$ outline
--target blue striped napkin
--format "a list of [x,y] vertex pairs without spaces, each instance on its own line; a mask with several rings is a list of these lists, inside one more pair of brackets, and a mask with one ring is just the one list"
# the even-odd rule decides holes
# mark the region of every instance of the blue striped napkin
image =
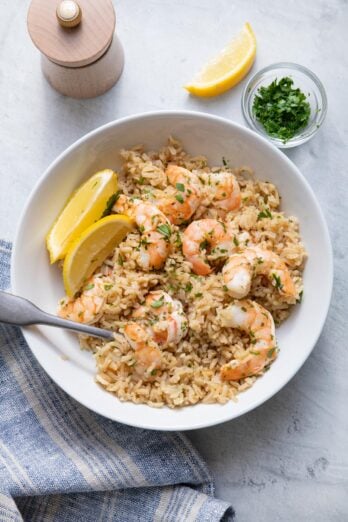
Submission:
[[[77,403],[56,386],[38,365],[18,328],[0,323],[0,521],[56,522],[157,521],[216,521],[233,519],[233,510],[228,504],[214,498],[214,487],[211,475],[204,462],[186,438],[179,433],[167,433],[131,428],[100,417]],[[0,288],[5,289],[10,287],[9,271],[10,267],[11,244],[0,240]]]

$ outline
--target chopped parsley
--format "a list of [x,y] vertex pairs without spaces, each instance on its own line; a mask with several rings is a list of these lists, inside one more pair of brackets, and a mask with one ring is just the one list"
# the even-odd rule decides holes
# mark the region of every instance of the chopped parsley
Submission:
[[238,238],[234,235],[233,240],[234,245],[237,247],[239,246],[239,242]]
[[88,284],[85,288],[84,290],[89,290],[93,289],[95,285],[93,284]]
[[206,250],[209,246],[210,243],[209,242],[207,239],[204,239],[199,245],[199,249],[202,250]]
[[182,242],[181,237],[179,232],[177,232],[176,235],[175,243],[178,248],[180,248],[182,246]]
[[171,227],[167,224],[162,224],[158,226],[157,227],[157,231],[161,233],[168,241],[171,236],[172,230],[171,232]]
[[265,130],[269,135],[280,139],[285,143],[290,139],[302,128],[308,123],[311,111],[310,105],[305,94],[298,88],[293,87],[293,80],[289,77],[284,77],[279,80],[276,79],[267,86],[263,86],[259,88],[253,102],[252,110],[256,118],[263,126]]
[[159,308],[163,305],[164,301],[164,295],[162,295],[159,299],[152,302],[151,305],[152,308]]
[[276,349],[274,346],[273,348],[269,349],[267,353],[267,357],[270,358],[272,357]]
[[104,284],[104,289],[107,291],[111,289],[112,287],[113,289],[113,284]]
[[203,293],[197,293],[193,296],[196,298],[200,298],[203,297]]
[[223,228],[224,232],[228,231],[227,230],[226,224],[222,221],[219,221],[219,222]]
[[118,258],[118,264],[121,266],[123,266],[124,262],[124,259],[121,253],[120,255],[119,253]]
[[157,373],[157,369],[153,369],[151,372],[151,376],[155,376]]
[[185,192],[185,188],[184,184],[180,183],[176,183],[176,187],[178,191],[179,190],[181,192]]
[[185,291],[188,292],[190,292],[192,290],[193,286],[191,282],[188,282],[185,287]]
[[268,218],[272,219],[273,216],[268,208],[265,208],[263,211],[259,212],[257,219],[257,221],[262,220],[260,219]]
[[116,202],[119,197],[120,193],[119,191],[110,196],[106,204],[106,207],[103,213],[102,214],[101,218],[105,217],[111,213],[112,208]]
[[222,162],[225,167],[227,167],[228,163],[224,156],[222,158]]
[[184,202],[183,196],[181,194],[177,194],[175,197],[175,198],[179,203],[183,204]]
[[275,283],[274,284],[275,287],[280,290],[281,289],[283,288],[283,284],[281,282],[280,276],[274,273],[272,273],[272,277],[273,277]]
[[299,297],[296,302],[299,303],[301,303],[303,298],[303,290],[301,290],[299,294]]

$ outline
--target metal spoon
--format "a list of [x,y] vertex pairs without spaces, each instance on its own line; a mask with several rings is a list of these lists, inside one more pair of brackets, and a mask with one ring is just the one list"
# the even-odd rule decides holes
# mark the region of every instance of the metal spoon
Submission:
[[38,308],[38,307],[28,300],[11,294],[0,291],[0,322],[16,325],[23,326],[36,324],[40,324],[70,329],[77,332],[86,334],[94,337],[98,337],[109,340],[114,340],[114,336],[113,332],[103,329],[72,321],[63,319],[47,313]]

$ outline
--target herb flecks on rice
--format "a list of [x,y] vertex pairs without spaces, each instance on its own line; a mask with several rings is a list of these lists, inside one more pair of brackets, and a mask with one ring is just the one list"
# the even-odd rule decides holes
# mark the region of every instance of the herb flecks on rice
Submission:
[[[129,321],[134,311],[143,305],[149,291],[162,290],[182,303],[188,326],[187,335],[176,345],[169,345],[163,349],[162,366],[153,370],[148,379],[140,379],[137,373],[134,351],[122,335],[116,335],[115,341],[104,344],[94,338],[83,338],[82,347],[94,351],[97,367],[97,382],[121,400],[147,404],[154,407],[178,407],[199,403],[224,403],[237,398],[238,393],[250,387],[257,377],[247,377],[239,381],[221,381],[220,368],[230,361],[243,359],[252,345],[250,334],[231,328],[222,327],[217,311],[232,302],[222,277],[220,264],[215,265],[217,253],[221,258],[221,252],[209,252],[208,245],[202,245],[214,267],[213,272],[207,276],[195,275],[182,252],[182,236],[187,225],[194,220],[210,218],[218,220],[227,225],[232,234],[233,249],[240,251],[252,245],[277,253],[288,268],[300,300],[302,296],[302,274],[306,253],[301,241],[297,218],[285,216],[280,209],[280,197],[274,184],[257,179],[249,167],[229,168],[232,162],[223,159],[223,166],[209,167],[205,156],[190,157],[178,142],[170,137],[167,146],[156,152],[145,152],[142,147],[120,151],[125,165],[119,179],[119,190],[128,197],[151,201],[161,196],[164,190],[172,190],[175,199],[186,197],[185,187],[178,183],[170,189],[164,172],[169,163],[191,170],[199,178],[203,191],[201,204],[188,223],[177,225],[158,224],[157,231],[170,246],[170,253],[161,270],[143,272],[136,261],[141,235],[139,230],[130,233],[95,275],[102,281],[104,303],[96,325],[119,332]],[[270,280],[257,272],[253,279],[248,297],[270,311],[277,326],[288,317],[295,303],[289,303],[280,290],[281,282],[276,272]],[[215,173],[233,173],[240,186],[240,208],[221,216],[221,207],[212,204],[214,191],[211,184]],[[162,302],[158,299],[152,303],[153,311],[159,310]],[[276,354],[275,347],[268,357],[273,358]]]

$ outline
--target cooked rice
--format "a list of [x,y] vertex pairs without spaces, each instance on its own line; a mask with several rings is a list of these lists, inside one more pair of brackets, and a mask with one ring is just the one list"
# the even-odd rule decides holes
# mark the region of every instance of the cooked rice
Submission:
[[[188,335],[175,346],[170,346],[163,350],[163,365],[147,381],[134,372],[134,351],[122,335],[117,335],[115,341],[107,343],[91,338],[81,337],[81,347],[94,351],[97,367],[96,381],[121,400],[147,404],[156,407],[166,406],[175,407],[199,403],[225,403],[253,384],[257,377],[249,377],[237,382],[225,382],[220,379],[219,371],[222,365],[235,358],[242,356],[248,346],[248,337],[235,329],[222,328],[215,311],[223,305],[230,303],[232,298],[225,292],[220,269],[208,276],[196,276],[191,271],[190,263],[184,258],[180,245],[180,238],[185,226],[173,227],[174,232],[171,237],[172,251],[161,271],[144,272],[139,269],[136,260],[136,251],[140,238],[139,232],[130,233],[98,271],[98,275],[105,280],[105,292],[106,302],[97,323],[98,326],[116,331],[128,321],[134,309],[142,303],[150,290],[162,289],[183,303],[189,324]],[[167,145],[158,152],[145,152],[142,147],[120,151],[124,162],[123,170],[119,177],[119,187],[125,194],[145,198],[152,197],[168,186],[164,170],[169,162],[196,172],[208,190],[209,184],[209,173],[220,171],[232,172],[237,178],[241,187],[242,204],[239,210],[228,214],[225,221],[231,223],[235,232],[235,241],[244,246],[250,241],[276,253],[286,262],[298,292],[302,291],[302,274],[306,253],[300,238],[297,217],[287,217],[279,210],[280,198],[276,187],[271,183],[257,179],[249,167],[231,168],[227,166],[209,167],[205,156],[191,157],[184,151],[180,142],[170,138]],[[293,308],[271,283],[260,275],[254,278],[249,298],[255,300],[270,311],[277,326],[286,319]],[[210,207],[211,199],[210,191],[206,190],[204,202],[192,219],[217,217],[216,210]],[[267,209],[271,212],[272,218],[258,219],[260,213]]]

